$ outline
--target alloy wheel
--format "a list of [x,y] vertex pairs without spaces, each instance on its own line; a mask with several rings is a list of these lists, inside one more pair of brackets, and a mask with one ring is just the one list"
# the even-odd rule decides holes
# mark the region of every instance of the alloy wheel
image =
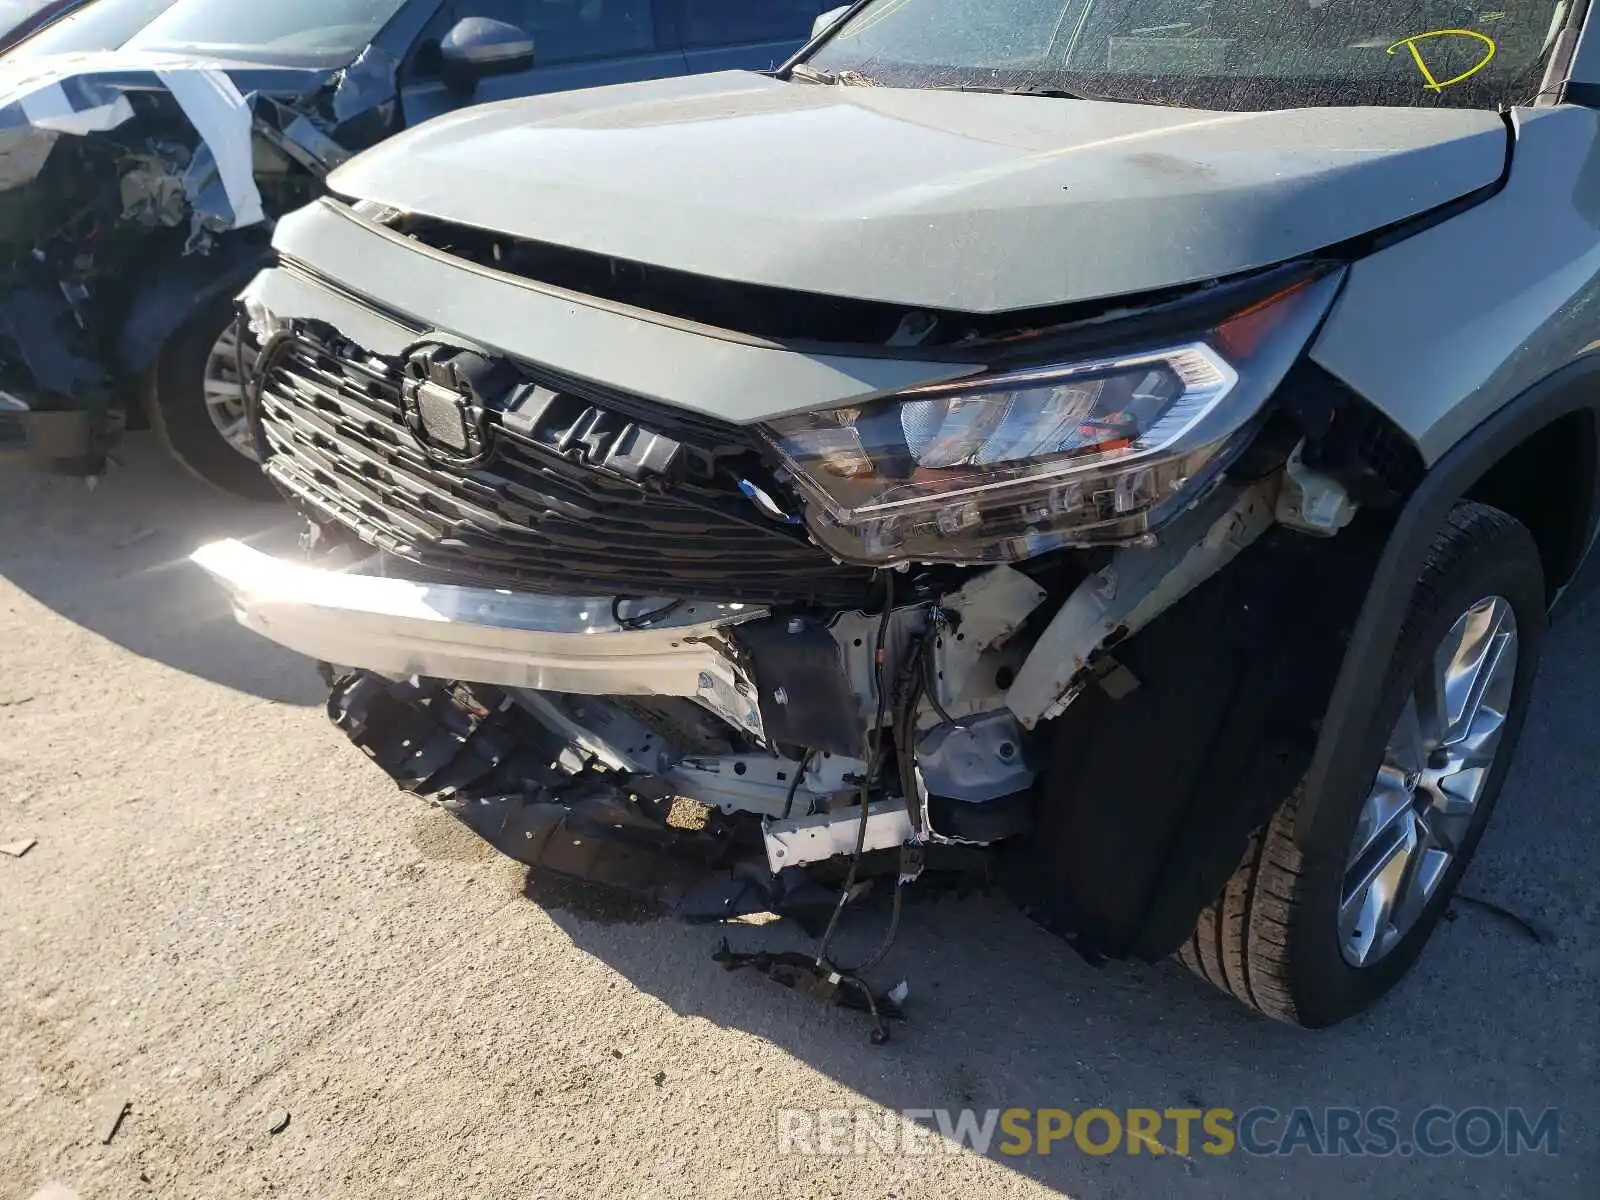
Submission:
[[1390,953],[1417,923],[1467,838],[1498,752],[1515,681],[1518,646],[1516,617],[1509,602],[1498,595],[1479,599],[1458,617],[1431,657],[1388,740],[1385,757],[1360,814],[1348,854],[1338,916],[1338,934],[1344,959],[1354,967],[1369,967]]
[[233,322],[227,327],[214,345],[207,359],[203,381],[203,393],[208,414],[219,435],[237,452],[253,461],[257,459],[254,438],[247,417],[242,386],[241,367],[248,370],[257,353],[252,341],[240,337],[238,322]]

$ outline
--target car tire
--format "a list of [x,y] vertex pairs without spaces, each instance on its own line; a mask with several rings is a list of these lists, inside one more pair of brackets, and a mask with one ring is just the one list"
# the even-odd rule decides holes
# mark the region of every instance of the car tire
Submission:
[[[1416,961],[1467,868],[1490,818],[1523,725],[1546,619],[1545,581],[1537,548],[1526,528],[1497,508],[1462,501],[1433,541],[1393,654],[1368,739],[1370,791],[1323,797],[1304,848],[1294,837],[1305,795],[1298,788],[1253,837],[1237,871],[1206,910],[1178,956],[1189,968],[1223,991],[1272,1018],[1310,1028],[1329,1026],[1365,1010],[1393,987]],[[1480,647],[1477,701],[1454,669],[1470,667]],[[1487,753],[1487,767],[1465,765]],[[1435,685],[1442,661],[1447,687]]]
[[[201,306],[167,341],[147,380],[147,411],[151,425],[164,447],[193,475],[217,489],[251,500],[272,500],[278,496],[256,459],[231,443],[213,414],[216,407],[208,393],[208,380],[218,366],[227,373],[228,337],[233,336],[237,317],[230,298],[220,297]],[[250,445],[250,435],[241,431],[245,446]],[[238,418],[243,421],[242,398]]]

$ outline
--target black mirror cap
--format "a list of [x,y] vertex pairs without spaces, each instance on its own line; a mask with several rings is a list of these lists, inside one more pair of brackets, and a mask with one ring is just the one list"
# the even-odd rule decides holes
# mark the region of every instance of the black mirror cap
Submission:
[[534,63],[534,41],[528,33],[515,25],[483,17],[467,17],[457,22],[439,43],[440,71],[444,82],[453,89],[470,92],[481,78],[527,70]]

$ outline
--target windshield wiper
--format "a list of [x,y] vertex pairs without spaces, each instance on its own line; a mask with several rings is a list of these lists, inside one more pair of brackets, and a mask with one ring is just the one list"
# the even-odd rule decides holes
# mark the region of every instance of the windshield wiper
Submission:
[[806,63],[797,63],[789,68],[788,75],[791,79],[799,79],[811,83],[827,85],[860,86],[878,86],[877,81],[861,72],[846,70],[837,73],[814,67]]
[[1094,98],[1062,88],[1030,85],[1007,86],[963,85],[939,85],[927,89],[959,92],[1027,96],[1072,100],[1089,100]]
[[[1032,85],[1003,86],[981,85],[933,85],[922,90],[1033,96],[1058,99],[1083,100],[1092,98],[1066,89]],[[803,62],[792,65],[787,73],[790,78],[821,85],[879,86],[876,80],[860,72],[849,70],[833,72]]]
[[830,85],[837,82],[837,76],[830,72],[813,67],[806,63],[802,62],[793,64],[789,69],[788,74],[791,79],[796,79],[811,83]]

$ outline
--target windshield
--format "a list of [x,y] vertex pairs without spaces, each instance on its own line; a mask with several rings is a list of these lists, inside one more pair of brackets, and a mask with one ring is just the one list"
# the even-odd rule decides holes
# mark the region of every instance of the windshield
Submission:
[[80,11],[48,27],[16,48],[7,58],[31,59],[51,54],[120,49],[182,53],[287,66],[330,67],[346,64],[359,53],[406,0],[97,0]]
[[831,72],[856,72],[884,85],[1054,88],[1086,96],[1229,110],[1325,105],[1402,105],[1491,107],[1530,101],[1537,93],[1554,39],[1572,16],[1572,2],[1467,2],[1381,3],[1376,0],[873,0],[809,58],[810,65]]

